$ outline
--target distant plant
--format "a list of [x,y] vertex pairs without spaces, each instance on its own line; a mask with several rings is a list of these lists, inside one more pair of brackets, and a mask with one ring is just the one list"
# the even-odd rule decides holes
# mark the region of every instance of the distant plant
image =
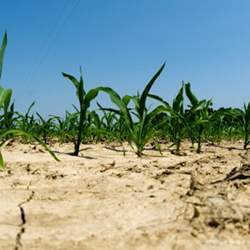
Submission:
[[214,113],[211,112],[212,108],[212,101],[203,99],[204,100],[198,100],[191,90],[191,86],[189,82],[185,84],[185,91],[188,98],[190,102],[189,108],[186,113],[187,120],[189,124],[189,130],[191,133],[193,138],[197,143],[197,153],[201,153],[201,146],[204,134],[205,131],[209,124],[209,123],[213,118]]
[[184,83],[183,83],[172,103],[172,105],[171,105],[160,97],[160,96],[150,94],[149,96],[154,99],[159,101],[163,104],[165,108],[165,112],[169,113],[168,114],[168,119],[165,123],[170,139],[173,144],[170,147],[174,145],[176,146],[176,150],[175,153],[179,154],[180,152],[180,148],[182,139],[185,137],[186,128],[187,126],[187,122],[185,117],[184,104]]
[[243,124],[244,138],[244,148],[245,150],[250,143],[250,102],[249,100],[248,104],[244,104],[244,109],[242,115],[243,121],[242,126]]
[[241,130],[243,134],[243,148],[246,149],[247,149],[247,147],[250,143],[250,102],[249,100],[248,104],[244,104],[243,109],[234,109],[233,112],[233,117],[236,117],[238,120],[239,121]]
[[30,114],[31,111],[35,104],[35,102],[32,102],[25,113],[23,114],[19,112],[15,112],[17,117],[16,120],[16,124],[17,128],[22,130],[28,133],[33,133],[36,127],[36,120],[34,114]]
[[[243,148],[246,150],[250,143],[250,102],[244,104],[243,109],[235,108],[222,108],[215,110],[212,104],[212,100],[198,99],[191,90],[191,86],[189,82],[182,82],[182,85],[172,102],[165,101],[161,96],[151,94],[151,89],[165,67],[165,62],[146,85],[143,91],[134,95],[128,95],[120,96],[114,89],[107,87],[98,87],[86,91],[84,87],[84,82],[81,69],[80,70],[80,79],[66,73],[61,74],[74,85],[79,105],[71,112],[66,111],[65,116],[61,117],[54,115],[46,118],[37,112],[31,112],[36,102],[32,103],[24,114],[15,110],[14,102],[12,102],[12,90],[0,86],[0,167],[3,166],[3,159],[1,153],[1,148],[11,139],[15,136],[20,136],[23,142],[37,141],[41,145],[56,159],[56,155],[45,145],[51,142],[57,141],[61,143],[69,142],[74,144],[74,148],[73,155],[78,156],[81,143],[100,142],[110,143],[110,142],[124,146],[124,142],[128,142],[139,158],[142,156],[147,145],[161,152],[160,143],[171,143],[170,147],[174,147],[173,153],[179,154],[181,149],[181,144],[183,140],[188,139],[192,141],[192,148],[197,142],[197,153],[201,153],[202,142],[219,143],[224,140],[236,140],[243,139]],[[97,96],[100,91],[108,95],[115,107],[103,107],[101,104],[97,103],[98,110],[90,110],[90,104]],[[0,49],[0,78],[1,80],[4,59],[4,55],[7,44],[7,34],[5,33],[3,37]],[[154,99],[152,105],[148,105],[148,98]],[[186,96],[188,100],[187,106],[184,105]]]
[[55,129],[55,133],[61,143],[74,142],[77,133],[78,123],[79,112],[74,112],[70,113],[69,111],[66,111],[64,117],[56,116],[54,115],[53,117],[55,121],[56,124]]
[[42,115],[37,112],[36,113],[37,115],[39,119],[38,118],[37,124],[36,126],[38,131],[37,132],[39,136],[41,136],[42,139],[45,144],[48,144],[49,140],[49,137],[52,136],[54,131],[53,131],[55,127],[54,120],[55,119],[54,117],[50,117],[47,119],[43,117],[42,116]]

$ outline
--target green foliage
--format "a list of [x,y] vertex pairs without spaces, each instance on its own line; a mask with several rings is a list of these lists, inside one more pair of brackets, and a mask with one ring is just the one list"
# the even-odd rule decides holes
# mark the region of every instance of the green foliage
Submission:
[[79,112],[75,112],[71,113],[67,111],[66,110],[64,118],[57,116],[53,116],[54,120],[54,121],[58,122],[55,125],[55,135],[59,140],[61,143],[74,142],[75,142],[75,138],[77,133],[78,123]]
[[[128,96],[128,95],[123,98],[120,97],[119,94],[112,89],[107,87],[101,87],[100,90],[105,92],[109,95],[111,100],[118,108],[118,110],[113,110],[121,116],[124,121],[125,127],[128,133],[128,141],[130,145],[134,148],[138,157],[141,157],[146,144],[152,139],[155,131],[152,125],[152,121],[159,113],[164,111],[164,106],[158,106],[150,112],[146,106],[146,102],[150,91],[154,83],[160,75],[163,70],[165,66],[165,62],[157,72],[148,83],[145,87],[141,95],[137,95],[132,97]],[[128,106],[131,99],[135,105],[132,111]]]
[[[61,74],[74,85],[79,106],[75,108],[74,112],[66,112],[64,117],[55,116],[44,117],[38,112],[32,112],[35,102],[30,105],[25,114],[15,111],[15,104],[11,101],[12,95],[12,90],[0,86],[0,168],[4,167],[4,161],[1,150],[8,141],[16,136],[21,137],[23,142],[36,141],[41,145],[57,160],[56,155],[46,146],[51,142],[58,141],[62,143],[69,142],[74,144],[74,150],[73,155],[79,155],[80,143],[97,142],[118,142],[121,144],[128,141],[138,157],[142,156],[147,144],[151,143],[156,149],[160,150],[159,141],[171,142],[171,147],[175,146],[174,152],[179,154],[181,149],[181,144],[183,140],[189,140],[192,144],[197,143],[197,153],[201,153],[201,146],[203,142],[213,142],[220,143],[223,139],[232,140],[243,139],[243,148],[246,149],[250,143],[250,102],[246,103],[242,109],[234,108],[221,108],[217,110],[213,109],[211,100],[199,100],[192,91],[190,82],[183,83],[173,101],[167,102],[160,96],[151,94],[151,90],[154,84],[161,74],[165,66],[165,62],[145,86],[142,92],[132,96],[126,95],[122,97],[113,89],[108,87],[97,87],[86,92],[81,69],[79,79],[66,73]],[[90,111],[90,104],[97,96],[100,91],[107,94],[116,108],[104,108],[99,102],[97,104],[99,111]],[[0,78],[1,80],[5,52],[7,44],[7,34],[5,33],[1,43],[0,52]],[[148,98],[154,101],[152,109],[148,104]],[[189,104],[185,106],[186,97]]]
[[17,115],[16,122],[16,127],[23,131],[27,132],[28,133],[35,133],[37,123],[36,122],[35,116],[32,114],[30,114],[31,111],[35,104],[35,102],[32,102],[30,106],[28,108],[25,114],[19,113],[21,112],[16,112],[16,117]]
[[15,129],[12,129],[8,130],[4,133],[0,134],[0,168],[1,170],[4,166],[4,162],[3,157],[1,151],[2,147],[5,145],[6,139],[9,135],[16,137],[26,137],[34,141],[38,142],[38,144],[42,146],[56,161],[60,161],[59,160],[51,149],[44,143],[38,138],[35,136],[27,133],[21,130]]
[[248,104],[244,104],[244,109],[242,115],[243,121],[242,126],[243,124],[244,138],[244,148],[245,150],[250,143],[250,102],[249,100]]
[[189,130],[192,134],[192,136],[197,143],[198,144],[197,149],[197,153],[201,153],[201,142],[202,144],[203,137],[205,130],[209,124],[209,123],[213,118],[212,105],[212,101],[210,100],[198,100],[191,90],[191,86],[189,82],[185,84],[185,91],[188,98],[190,102],[189,110],[187,110],[187,117],[189,125]]
[[5,50],[7,46],[7,34],[5,31],[4,36],[2,40],[2,43],[0,49],[0,78],[1,80],[2,72],[3,64],[4,60],[4,56]]
[[62,73],[63,76],[72,82],[75,87],[76,91],[76,95],[78,99],[79,103],[79,120],[76,139],[75,137],[74,142],[74,150],[73,154],[74,156],[78,156],[79,155],[80,145],[82,141],[82,137],[84,132],[85,132],[86,126],[85,128],[87,117],[87,112],[90,106],[91,101],[95,99],[98,94],[99,88],[92,89],[87,92],[85,91],[84,87],[84,83],[82,75],[82,71],[80,69],[80,78],[78,81],[74,76],[64,73]]
[[249,100],[248,104],[244,104],[243,109],[234,109],[232,112],[232,116],[236,117],[240,124],[240,127],[243,134],[243,147],[245,150],[250,143],[250,102]]
[[52,136],[53,133],[55,128],[54,119],[56,118],[52,117],[51,117],[47,119],[46,119],[40,114],[37,111],[36,113],[37,115],[39,119],[38,118],[38,123],[36,127],[37,127],[38,131],[37,133],[40,134],[44,143],[44,144],[48,144],[48,140],[50,136]]
[[167,133],[169,134],[170,140],[174,143],[170,146],[176,145],[176,153],[179,154],[180,152],[180,148],[181,142],[185,135],[186,127],[187,126],[184,111],[184,82],[181,87],[173,101],[171,105],[160,97],[156,95],[148,95],[152,98],[156,100],[161,102],[164,106],[166,111],[169,115],[168,114],[168,119],[165,123],[167,128]]

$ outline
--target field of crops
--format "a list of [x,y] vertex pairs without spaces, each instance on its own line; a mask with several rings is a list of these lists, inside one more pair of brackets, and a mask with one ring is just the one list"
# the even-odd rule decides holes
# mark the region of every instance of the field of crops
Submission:
[[[227,107],[215,109],[212,100],[201,99],[195,95],[190,83],[183,81],[175,97],[170,101],[154,94],[152,88],[166,66],[164,62],[141,91],[133,95],[120,96],[113,88],[101,86],[86,91],[81,69],[79,79],[67,73],[61,73],[75,89],[78,105],[74,107],[74,112],[65,111],[65,116],[51,115],[44,117],[35,111],[35,103],[31,104],[25,114],[16,110],[12,97],[12,90],[0,86],[0,136],[1,140],[0,157],[0,198],[1,202],[0,217],[0,249],[240,249],[250,249],[250,149],[250,100],[244,100],[242,108]],[[5,52],[7,44],[7,34],[5,34],[0,47],[0,79],[1,79]],[[98,98],[99,93],[105,93],[110,99],[110,107],[105,107]],[[91,104],[96,104],[98,108],[94,111]]]

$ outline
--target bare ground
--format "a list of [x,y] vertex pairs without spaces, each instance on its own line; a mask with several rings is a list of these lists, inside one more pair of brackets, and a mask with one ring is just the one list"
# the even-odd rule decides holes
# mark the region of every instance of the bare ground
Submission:
[[54,145],[54,148],[62,162],[56,162],[37,146],[14,144],[5,149],[4,154],[7,164],[6,169],[0,173],[0,250],[18,250],[22,249],[33,250],[43,249],[47,250],[120,249],[173,249],[177,250],[194,249],[246,250],[250,248],[250,152],[243,151],[239,143],[230,144],[224,143],[219,146],[209,145],[204,146],[204,152],[200,154],[191,151],[188,144],[184,145],[183,156],[177,156],[170,153],[166,146],[162,156],[157,152],[148,150],[143,158],[139,159],[128,149],[125,157],[120,147],[108,147],[103,144],[82,146],[81,157],[74,157],[67,154],[72,150],[71,145]]

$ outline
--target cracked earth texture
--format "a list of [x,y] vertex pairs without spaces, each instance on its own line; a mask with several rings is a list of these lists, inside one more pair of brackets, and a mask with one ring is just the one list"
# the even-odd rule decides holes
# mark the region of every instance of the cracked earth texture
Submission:
[[81,157],[74,157],[67,154],[73,150],[71,145],[54,145],[53,148],[62,162],[56,162],[52,159],[37,146],[13,143],[4,150],[4,154],[7,164],[6,169],[0,173],[0,250],[40,250],[125,249],[173,249],[178,250],[195,249],[246,250],[250,248],[250,151],[242,150],[239,142],[233,144],[225,143],[218,145],[204,145],[204,153],[197,154],[189,148],[189,144],[185,143],[182,150],[183,156],[172,155],[166,145],[162,145],[163,155],[151,150],[146,150],[146,156],[139,160],[127,146],[127,154],[123,156],[122,148],[118,146],[110,147],[103,144],[91,145],[82,145]]

